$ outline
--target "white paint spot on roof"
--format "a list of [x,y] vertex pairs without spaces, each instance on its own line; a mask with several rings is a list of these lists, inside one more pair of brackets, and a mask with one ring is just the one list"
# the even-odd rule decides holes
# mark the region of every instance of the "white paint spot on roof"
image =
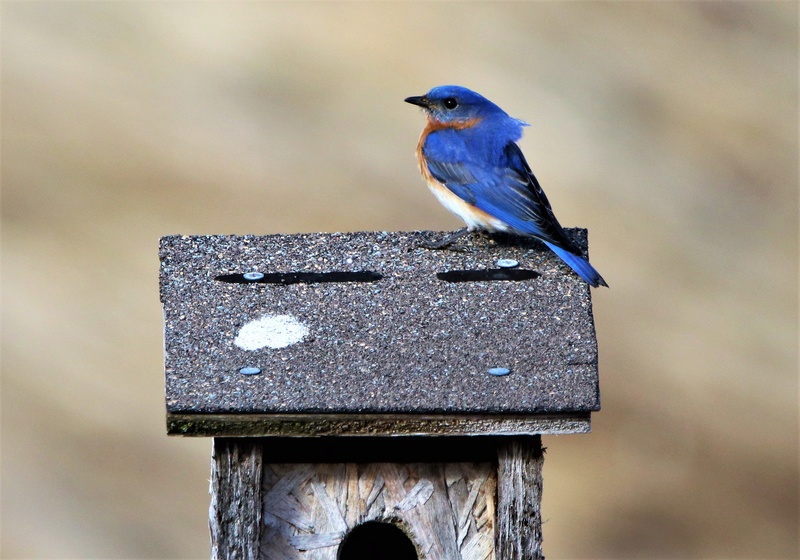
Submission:
[[241,328],[234,341],[235,345],[245,350],[253,351],[266,347],[275,349],[287,347],[300,341],[309,333],[308,327],[290,315],[265,315],[260,318],[247,323]]

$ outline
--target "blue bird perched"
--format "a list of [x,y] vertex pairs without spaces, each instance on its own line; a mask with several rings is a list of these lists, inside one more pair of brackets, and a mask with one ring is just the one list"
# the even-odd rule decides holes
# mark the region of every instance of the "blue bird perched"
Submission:
[[431,248],[444,248],[469,231],[505,232],[539,238],[592,287],[607,286],[603,278],[582,255],[580,251],[567,236],[555,216],[548,200],[517,144],[527,123],[513,118],[486,98],[464,87],[449,85],[434,88],[424,95],[405,98],[406,102],[422,107],[427,115],[427,123],[418,142],[417,154],[420,170],[432,192],[445,207],[463,220],[468,225]]

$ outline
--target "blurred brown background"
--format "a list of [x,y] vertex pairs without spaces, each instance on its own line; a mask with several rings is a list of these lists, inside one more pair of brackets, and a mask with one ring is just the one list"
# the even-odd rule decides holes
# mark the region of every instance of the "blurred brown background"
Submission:
[[590,228],[592,261],[613,287],[593,292],[600,345],[603,410],[595,415],[592,435],[546,438],[544,553],[550,558],[796,558],[798,554],[798,2],[379,3],[3,2],[2,7],[2,556],[6,558],[205,558],[209,553],[206,521],[210,441],[165,437],[157,242],[163,234],[254,233],[355,230],[453,229],[461,225],[432,198],[417,172],[413,153],[424,116],[401,100],[447,82],[470,86],[531,124],[521,144],[563,224]]

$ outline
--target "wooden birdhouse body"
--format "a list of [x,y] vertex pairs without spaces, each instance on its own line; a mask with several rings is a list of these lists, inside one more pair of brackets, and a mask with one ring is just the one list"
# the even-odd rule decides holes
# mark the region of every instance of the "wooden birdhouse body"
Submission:
[[494,466],[490,463],[448,463],[332,463],[268,464],[263,469],[263,539],[282,552],[282,558],[336,560],[338,548],[347,533],[366,522],[384,522],[403,527],[424,557],[433,560],[450,560],[456,558],[467,560],[493,558],[496,479]]
[[[414,550],[412,558],[473,560],[541,557],[541,435],[589,432],[591,412],[599,409],[596,345],[589,288],[536,241],[512,239],[500,244],[484,239],[465,242],[460,251],[433,251],[420,247],[431,232],[362,233],[254,237],[208,236],[162,238],[161,298],[164,306],[167,425],[170,435],[215,436],[211,507],[212,555],[217,558],[348,559],[391,539],[395,528]],[[576,244],[585,246],[585,233],[572,231]]]

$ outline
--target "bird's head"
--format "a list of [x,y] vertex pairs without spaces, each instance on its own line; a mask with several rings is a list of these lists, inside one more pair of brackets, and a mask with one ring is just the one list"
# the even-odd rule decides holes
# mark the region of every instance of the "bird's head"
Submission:
[[437,86],[422,96],[406,97],[405,102],[420,106],[426,111],[431,118],[441,123],[446,124],[488,119],[497,119],[501,120],[510,118],[505,112],[492,102],[475,92],[467,88],[453,85]]

